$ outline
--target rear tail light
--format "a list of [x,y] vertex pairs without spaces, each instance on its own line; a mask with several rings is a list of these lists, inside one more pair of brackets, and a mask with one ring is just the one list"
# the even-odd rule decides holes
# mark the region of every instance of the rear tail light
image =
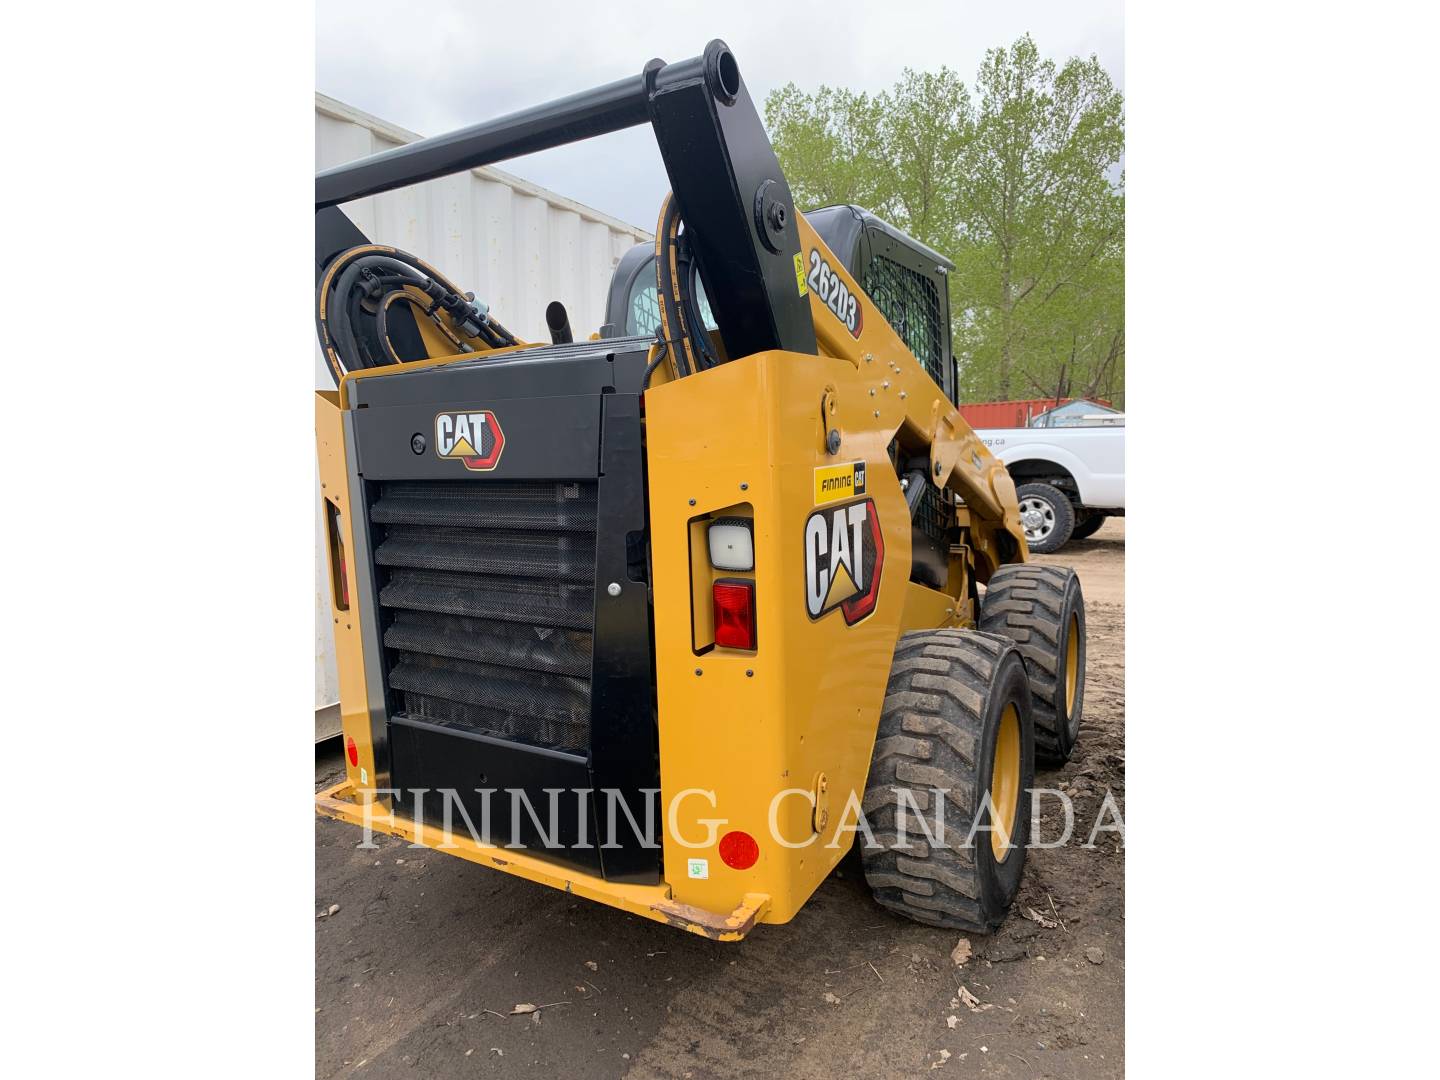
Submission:
[[719,580],[713,584],[713,599],[715,642],[717,646],[748,650],[756,649],[755,583],[747,580]]

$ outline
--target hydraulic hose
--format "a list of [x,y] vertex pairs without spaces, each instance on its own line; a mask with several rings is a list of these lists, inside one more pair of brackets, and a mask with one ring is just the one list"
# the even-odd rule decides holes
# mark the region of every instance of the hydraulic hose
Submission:
[[677,378],[714,366],[719,358],[705,328],[698,304],[698,266],[681,231],[683,223],[672,194],[667,194],[661,208],[656,234],[657,295],[662,342],[669,347],[673,375]]
[[337,384],[348,371],[403,362],[390,337],[389,311],[394,303],[405,300],[417,320],[427,318],[458,354],[475,351],[475,342],[483,349],[497,349],[519,344],[518,340],[489,314],[485,305],[475,303],[473,295],[463,293],[439,272],[410,254],[381,245],[366,245],[345,250],[330,263],[317,286],[317,331],[324,356]]

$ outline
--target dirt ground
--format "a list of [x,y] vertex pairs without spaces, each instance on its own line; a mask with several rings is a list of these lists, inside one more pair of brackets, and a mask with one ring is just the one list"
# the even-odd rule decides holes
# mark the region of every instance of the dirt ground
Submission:
[[[340,911],[316,923],[316,1076],[724,1078],[962,1076],[1085,1078],[1123,1076],[1124,964],[1124,854],[1115,832],[1104,832],[1084,848],[1107,790],[1124,807],[1124,521],[1119,519],[1042,561],[1075,566],[1081,575],[1089,625],[1083,729],[1075,757],[1064,769],[1038,773],[1036,786],[1063,789],[1076,800],[1074,835],[1065,846],[1030,852],[1019,899],[999,933],[971,939],[973,957],[958,969],[949,958],[961,935],[909,923],[872,904],[852,853],[788,926],[760,926],[741,944],[720,944],[391,838],[377,837],[378,850],[357,850],[355,829],[329,820],[316,820],[316,911],[338,903]],[[341,777],[339,748],[316,754],[316,789]],[[1057,841],[1064,826],[1057,797],[1047,798],[1041,839]],[[534,1016],[503,1016],[520,1002],[555,1005]],[[961,987],[979,1003],[968,1008]]]

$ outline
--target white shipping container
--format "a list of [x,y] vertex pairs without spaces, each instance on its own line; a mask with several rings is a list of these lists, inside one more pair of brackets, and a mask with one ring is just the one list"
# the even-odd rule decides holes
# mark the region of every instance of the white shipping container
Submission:
[[[432,264],[458,286],[489,305],[497,319],[524,341],[549,341],[543,310],[550,301],[560,299],[566,306],[576,339],[586,338],[601,326],[611,274],[620,257],[634,244],[654,242],[652,234],[493,167],[484,168],[345,204],[344,211],[371,240],[403,249]],[[316,171],[416,141],[419,136],[316,92]],[[316,739],[339,732],[337,682],[324,527],[317,468],[316,629]],[[315,351],[315,385],[318,390],[334,386],[317,344]]]

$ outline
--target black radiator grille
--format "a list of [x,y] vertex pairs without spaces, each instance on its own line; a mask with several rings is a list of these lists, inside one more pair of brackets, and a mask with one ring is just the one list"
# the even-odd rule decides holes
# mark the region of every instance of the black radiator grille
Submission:
[[525,744],[584,754],[588,750],[595,566],[596,483],[476,480],[384,482],[369,512],[378,529],[375,555],[387,664],[387,685],[393,703],[411,717]]

